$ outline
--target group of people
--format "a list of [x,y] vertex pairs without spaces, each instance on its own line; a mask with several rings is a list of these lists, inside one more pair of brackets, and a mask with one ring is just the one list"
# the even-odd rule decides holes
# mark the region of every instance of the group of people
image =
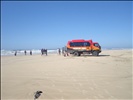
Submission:
[[41,49],[41,55],[42,55],[46,54],[47,57],[47,50],[48,49]]
[[[17,51],[15,51],[14,55],[17,56]],[[25,56],[27,53],[26,49],[24,52]],[[32,55],[32,51],[30,49],[30,55]]]
[[[62,55],[65,57],[65,56],[69,56],[68,52],[67,52],[66,48],[62,48]],[[47,49],[41,49],[41,55],[44,55],[44,53],[47,57]],[[59,47],[58,50],[58,54],[61,55],[61,49]],[[27,51],[25,49],[24,54],[27,55]],[[17,51],[15,51],[14,55],[17,56]],[[29,54],[30,52],[30,55],[32,55],[32,51],[30,50]]]
[[64,57],[69,56],[69,52],[68,54],[67,50],[64,50],[62,53]]
[[[69,56],[69,55],[66,48],[64,46],[62,49],[62,54],[65,58],[65,56]],[[61,51],[59,47],[58,52],[58,54],[61,55]]]
[[[26,56],[27,52],[27,51],[25,50],[24,52]],[[30,49],[30,55],[32,55],[32,51]]]

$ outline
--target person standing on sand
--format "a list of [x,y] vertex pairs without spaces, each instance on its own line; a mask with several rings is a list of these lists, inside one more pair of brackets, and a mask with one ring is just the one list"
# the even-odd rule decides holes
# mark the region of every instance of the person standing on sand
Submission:
[[46,55],[47,57],[47,49],[45,49]]
[[62,55],[64,55],[64,47],[62,47]]
[[44,51],[45,50],[41,49],[41,53],[43,56]]
[[32,55],[32,51],[30,49],[30,55]]
[[68,52],[66,47],[64,47],[64,57],[69,56]]
[[17,55],[17,51],[16,50],[14,55],[16,56]]
[[59,47],[58,52],[60,56],[61,52],[60,48]]
[[46,54],[46,49],[44,48],[43,50],[43,54]]
[[26,56],[27,51],[26,53],[26,50],[24,52]]

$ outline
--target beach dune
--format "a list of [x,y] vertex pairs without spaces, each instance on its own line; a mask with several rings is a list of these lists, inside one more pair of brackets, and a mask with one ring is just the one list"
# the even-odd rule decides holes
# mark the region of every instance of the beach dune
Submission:
[[99,100],[106,99],[104,100],[111,99],[116,100],[120,99],[125,100],[132,100],[132,61],[133,63],[132,56],[132,50],[103,50],[98,57],[96,57],[89,55],[90,56],[83,55],[79,57],[75,57],[71,56],[66,57],[56,54],[48,54],[48,56],[35,55],[29,56],[31,55],[11,56],[1,56],[1,99],[4,100],[19,100],[17,99],[26,100],[34,100],[34,93],[39,90],[43,92],[39,98],[37,99],[39,100],[43,99],[47,100],[52,99],[58,100],[65,99],[63,100],[70,99],[68,100],[81,99],[79,100],[88,99],[89,100],[94,99]]

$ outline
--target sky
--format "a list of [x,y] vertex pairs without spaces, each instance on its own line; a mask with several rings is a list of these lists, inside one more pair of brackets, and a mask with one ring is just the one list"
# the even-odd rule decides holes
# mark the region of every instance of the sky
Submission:
[[93,40],[93,42],[98,42],[102,48],[132,48],[133,41],[132,40],[132,25],[133,21],[132,20],[133,12],[132,1],[2,1],[1,4],[1,49],[39,49],[43,48],[52,49],[60,48],[66,45],[69,40],[78,39]]

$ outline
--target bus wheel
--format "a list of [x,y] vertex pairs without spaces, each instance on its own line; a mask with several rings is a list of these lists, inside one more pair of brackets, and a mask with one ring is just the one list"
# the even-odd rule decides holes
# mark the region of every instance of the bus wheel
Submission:
[[78,53],[78,56],[81,56],[81,53]]
[[100,54],[96,51],[93,51],[92,55],[94,56],[98,56]]
[[78,52],[74,52],[74,56],[79,56],[79,53]]

